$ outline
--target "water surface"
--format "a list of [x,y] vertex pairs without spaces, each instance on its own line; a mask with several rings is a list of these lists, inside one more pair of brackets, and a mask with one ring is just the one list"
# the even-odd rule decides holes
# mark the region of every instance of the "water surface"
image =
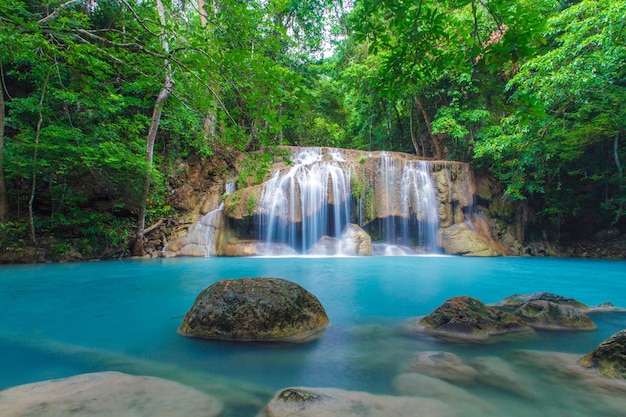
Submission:
[[[469,362],[479,357],[499,357],[513,364],[521,375],[528,366],[516,355],[519,350],[552,351],[581,355],[591,350],[607,337],[626,327],[626,314],[598,314],[591,317],[599,327],[596,331],[577,333],[540,332],[534,335],[500,340],[495,343],[451,343],[427,337],[406,336],[400,329],[404,319],[428,314],[448,298],[465,294],[490,304],[514,293],[549,291],[572,297],[592,306],[609,300],[619,306],[626,306],[626,262],[536,258],[470,258],[437,256],[429,257],[315,258],[187,258],[0,267],[0,389],[25,383],[95,371],[113,370],[140,375],[151,375],[179,381],[221,398],[227,405],[226,416],[254,416],[275,391],[288,386],[333,387],[382,394],[398,394],[393,382],[419,351],[436,350],[452,352]],[[279,277],[298,283],[321,299],[332,324],[319,340],[304,345],[218,342],[181,337],[175,332],[198,293],[216,280],[242,277]],[[613,405],[572,401],[583,388],[552,377],[549,395],[544,389],[529,398],[479,382],[460,387],[480,399],[494,405],[505,415],[533,416],[537,415],[612,416],[625,393],[598,393],[603,402],[618,401]],[[529,385],[547,384],[540,367],[525,375]],[[513,413],[506,404],[515,404]]]

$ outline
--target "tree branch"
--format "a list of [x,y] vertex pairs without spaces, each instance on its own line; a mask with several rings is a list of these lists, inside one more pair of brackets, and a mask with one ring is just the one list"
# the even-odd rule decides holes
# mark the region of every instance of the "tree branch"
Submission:
[[39,20],[38,21],[39,24],[46,23],[46,22],[55,18],[58,16],[61,10],[72,6],[76,4],[79,4],[85,2],[85,0],[70,0],[60,5],[51,13],[45,17]]

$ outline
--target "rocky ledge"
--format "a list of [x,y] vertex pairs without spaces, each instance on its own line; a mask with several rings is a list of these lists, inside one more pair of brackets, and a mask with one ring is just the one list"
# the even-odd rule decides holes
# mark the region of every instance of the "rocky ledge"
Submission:
[[283,279],[275,278],[243,278],[218,281],[201,292],[186,315],[179,331],[181,335],[213,339],[248,341],[306,341],[315,337],[328,326],[329,320],[323,307],[315,296],[297,284]]

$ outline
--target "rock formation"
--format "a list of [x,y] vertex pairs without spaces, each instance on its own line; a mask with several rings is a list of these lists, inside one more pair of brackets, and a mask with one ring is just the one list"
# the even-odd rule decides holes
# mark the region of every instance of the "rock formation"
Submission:
[[453,417],[458,416],[444,402],[426,398],[375,395],[363,392],[349,391],[331,388],[288,388],[277,393],[262,412],[256,417],[359,417],[363,416],[376,417],[413,417],[417,416],[440,417]]
[[450,298],[439,307],[416,323],[410,323],[408,327],[409,331],[438,335],[458,339],[485,340],[491,336],[517,332],[530,331],[530,326],[514,315],[485,305],[479,300],[465,296]]
[[580,358],[579,363],[582,367],[596,369],[602,374],[608,377],[626,379],[626,330],[622,330],[604,341],[592,351]]
[[151,417],[155,416],[166,417],[188,416],[211,417],[220,416],[224,407],[218,400],[191,388],[172,381],[146,376],[133,376],[116,372],[103,372],[99,373],[83,374],[67,378],[40,382],[10,388],[0,392],[0,414],[4,417],[22,417],[26,416],[55,417],[73,416],[78,417]]
[[469,383],[478,377],[478,372],[471,366],[467,364],[458,356],[450,352],[436,351],[428,351],[418,353],[410,365],[404,369],[407,372],[416,372],[453,383]]
[[[358,225],[373,243],[404,248],[399,251],[392,249],[383,253],[409,253],[440,252],[470,256],[496,256],[513,252],[499,240],[504,239],[511,245],[517,245],[517,240],[501,229],[498,238],[493,237],[491,221],[475,214],[475,198],[485,199],[489,192],[483,180],[478,191],[469,164],[452,161],[426,161],[409,154],[388,152],[369,152],[343,149],[282,147],[277,154],[274,164],[260,183],[259,178],[237,181],[246,186],[231,193],[222,188],[219,193],[225,197],[222,206],[214,207],[184,236],[166,246],[164,255],[211,255],[248,256],[258,254],[277,254],[276,246],[285,245],[292,250],[280,250],[278,254],[320,252],[328,251],[334,239],[339,241],[344,233],[350,233],[351,224]],[[253,250],[233,248],[230,242],[258,240]],[[369,255],[368,249],[359,248],[354,254]]]
[[179,331],[181,335],[213,339],[248,341],[305,341],[311,339],[328,326],[329,320],[323,307],[316,297],[297,284],[278,278],[243,278],[218,281],[201,292],[186,315]]
[[533,300],[524,304],[515,311],[514,314],[533,327],[537,329],[546,330],[563,330],[580,331],[595,330],[596,326],[588,316],[583,311],[578,308],[545,300]]
[[588,310],[589,307],[583,303],[572,298],[565,297],[560,295],[548,292],[534,292],[536,293],[522,294],[516,294],[509,296],[497,303],[492,304],[492,306],[503,308],[509,311],[513,311],[523,306],[524,304],[535,301],[546,301],[582,310]]

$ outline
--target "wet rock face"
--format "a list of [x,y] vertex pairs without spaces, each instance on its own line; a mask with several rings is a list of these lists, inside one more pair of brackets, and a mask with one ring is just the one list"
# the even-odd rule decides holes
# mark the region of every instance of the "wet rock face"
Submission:
[[604,375],[613,378],[617,378],[626,379],[626,330],[622,330],[605,340],[597,347],[579,360],[579,364],[586,368],[594,368]]
[[473,230],[465,223],[460,223],[446,228],[442,230],[442,247],[447,254],[469,256],[481,256],[488,257],[501,255],[488,240],[481,236]]
[[535,328],[546,330],[593,330],[597,327],[588,316],[579,309],[566,305],[558,304],[554,302],[543,300],[535,300],[526,303],[516,310],[514,314]]
[[518,332],[531,330],[531,328],[519,318],[511,314],[485,305],[479,300],[465,296],[450,298],[431,313],[419,321],[417,331],[456,338],[469,339],[485,339],[493,335]]
[[202,291],[185,317],[179,331],[181,335],[213,339],[252,341],[305,341],[316,335],[328,326],[329,320],[323,307],[316,297],[297,284],[278,278],[243,278],[219,281]]

